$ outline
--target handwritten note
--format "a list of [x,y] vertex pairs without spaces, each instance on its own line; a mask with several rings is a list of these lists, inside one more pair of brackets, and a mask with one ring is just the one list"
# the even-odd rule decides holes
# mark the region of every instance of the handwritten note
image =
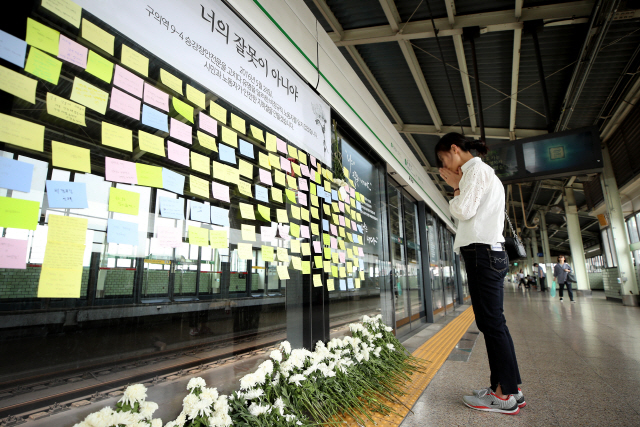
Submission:
[[[109,94],[94,86],[76,77],[75,77],[72,89],[72,93],[70,99],[91,109],[101,114],[105,114],[106,111]],[[118,90],[114,88],[113,90]]]
[[216,162],[212,162],[213,174],[215,179],[221,180],[233,184],[237,184],[239,181],[239,171],[231,166]]
[[81,32],[83,38],[113,56],[114,54],[114,43],[115,37],[97,26],[86,19],[82,18],[82,28]]
[[187,143],[192,145],[192,127],[173,118],[170,118],[170,136],[179,140]]
[[168,119],[167,115],[156,110],[150,107],[143,103],[142,108],[142,124],[165,132],[169,131],[168,123]]
[[191,168],[199,172],[206,174],[210,174],[210,165],[209,158],[193,151],[190,152],[191,164]]
[[190,191],[195,194],[204,198],[209,198],[209,188],[208,181],[204,180],[193,175],[189,175]]
[[49,207],[54,209],[58,208],[62,209],[75,208],[84,209],[88,208],[86,184],[82,182],[54,181],[46,180],[47,198]]
[[118,182],[130,184],[137,184],[137,175],[135,163],[108,157],[105,157],[105,179],[108,181]]
[[175,111],[191,123],[194,123],[193,111],[193,107],[174,97],[172,100],[172,104]]
[[250,143],[241,139],[240,142],[240,154],[246,157],[251,159],[255,159],[254,152],[254,148],[253,144]]
[[251,135],[256,139],[264,143],[265,142],[262,130],[253,125],[250,125]]
[[4,59],[22,68],[24,67],[26,54],[27,44],[25,41],[18,38],[1,30],[0,31],[0,58]]
[[229,248],[228,235],[228,231],[225,229],[221,230],[210,230],[209,234],[210,236],[210,244],[212,248],[225,249]]
[[[122,67],[116,64],[115,68],[114,79],[114,84],[122,89],[139,98],[143,97],[143,88],[145,84],[144,80]],[[152,103],[149,104],[153,105]]]
[[199,128],[206,131],[215,136],[218,136],[217,129],[217,121],[205,113],[201,111],[198,116],[198,120]]
[[138,215],[140,194],[136,192],[129,191],[113,187],[111,186],[109,196],[109,211],[122,213],[132,215]]
[[157,237],[159,246],[164,247],[175,248],[181,246],[182,242],[182,230],[174,227],[167,227],[157,226]]
[[48,91],[46,99],[47,113],[51,115],[82,126],[86,126],[85,117],[85,107],[76,103],[60,97]]
[[229,192],[229,187],[225,185],[215,182],[211,182],[212,194],[215,199],[230,203]]
[[280,280],[286,280],[290,279],[287,266],[277,266],[277,272]]
[[272,181],[272,177],[270,172],[263,169],[259,169],[259,176],[260,182],[265,184],[271,186],[273,185]]
[[238,257],[241,259],[247,260],[251,260],[253,257],[252,244],[250,243],[238,243],[237,245]]
[[139,149],[160,156],[165,157],[164,139],[158,136],[150,134],[146,132],[142,131],[138,131],[138,137]]
[[163,188],[163,183],[162,168],[154,166],[138,163],[136,163],[136,172],[138,181],[138,185],[159,188]]
[[205,105],[206,99],[204,93],[187,84],[186,87],[186,93],[187,99],[195,104],[202,109],[206,109],[206,103]]
[[27,193],[30,192],[34,168],[34,165],[29,163],[19,161],[4,157],[0,157],[0,188],[15,190]]
[[232,113],[231,116],[231,124],[232,128],[243,134],[246,132],[246,125],[245,120],[236,115]]
[[52,162],[54,166],[69,169],[90,173],[91,173],[90,154],[90,150],[56,141],[52,141]]
[[219,149],[219,160],[222,161],[233,164],[235,167],[236,163],[236,154],[235,149],[224,144],[220,144]]
[[190,220],[197,221],[205,223],[210,223],[210,206],[200,202],[189,200],[190,216]]
[[188,226],[188,235],[189,243],[193,245],[202,246],[209,246],[209,230],[207,229],[194,226]]
[[159,201],[160,215],[165,218],[170,218],[180,220],[184,220],[184,199],[167,197],[159,197]]
[[25,229],[30,230],[35,230],[39,219],[39,214],[40,204],[37,202],[26,200],[4,197],[0,197],[0,227]]
[[210,107],[210,114],[218,121],[224,123],[222,124],[227,124],[227,110],[216,103],[214,102],[210,102],[209,109]]
[[198,130],[197,133],[198,143],[203,147],[215,152],[219,152],[218,151],[216,143],[216,139],[205,133]]
[[25,71],[56,85],[58,84],[59,77],[61,72],[62,62],[57,60],[37,49],[33,47],[30,50],[25,67]]
[[13,269],[26,269],[26,263],[28,244],[28,240],[22,240],[6,238],[0,238],[0,268]]
[[182,80],[181,80],[165,70],[160,68],[160,79],[163,84],[181,95],[183,94],[182,89]]
[[79,28],[80,24],[82,8],[70,0],[42,0],[42,6],[54,13],[77,28]]
[[27,22],[26,43],[37,48],[56,56],[58,55],[60,33],[57,31],[30,18],[27,18]]
[[239,207],[242,219],[253,220],[255,220],[255,217],[254,206],[250,204],[243,203],[239,203]]
[[7,115],[0,113],[0,141],[15,145],[36,151],[42,152],[44,143],[44,126],[33,123]]
[[90,50],[88,55],[88,59],[86,69],[87,72],[95,76],[108,83],[110,83],[113,75],[114,64],[110,61],[106,59],[94,52],[95,51]]
[[239,147],[238,146],[238,135],[232,130],[223,126],[221,129],[222,129],[222,141],[226,143],[235,148]]
[[165,168],[162,168],[162,176],[163,188],[169,191],[182,195],[184,188],[185,176]]
[[35,105],[35,92],[37,81],[0,65],[0,90],[2,90],[29,102]]
[[144,76],[148,78],[149,59],[143,55],[139,53],[124,44],[123,43],[121,51],[121,60],[122,64]]
[[132,118],[136,120],[140,120],[140,111],[141,101],[138,99],[129,95],[122,91],[114,87],[113,86],[111,94],[111,98],[109,106],[111,109],[119,112]]
[[267,132],[266,135],[266,146],[267,150],[274,153],[277,152],[277,138],[273,135]]
[[107,230],[107,242],[109,243],[126,244],[134,246],[138,246],[138,223],[131,222],[112,219],[108,219]]
[[175,143],[171,141],[167,141],[167,154],[169,159],[183,165],[188,167],[190,166],[189,157],[190,150],[187,148]]
[[229,215],[229,211],[226,209],[214,206],[210,206],[211,218],[211,222],[218,225],[228,227],[230,226]]

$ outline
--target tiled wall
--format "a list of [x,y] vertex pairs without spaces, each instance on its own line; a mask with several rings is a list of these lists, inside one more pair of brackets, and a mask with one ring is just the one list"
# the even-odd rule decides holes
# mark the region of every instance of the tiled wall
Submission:
[[[40,267],[28,267],[24,270],[14,269],[0,269],[0,299],[9,299],[36,298],[38,285],[41,269]],[[89,274],[89,267],[83,269],[81,288],[81,296],[86,296]]]
[[618,299],[621,299],[620,292],[620,285],[618,282],[618,268],[607,268],[602,270],[602,274],[605,293],[606,297]]
[[590,286],[591,290],[604,290],[603,277],[603,273],[601,272],[591,272],[593,273],[588,273],[589,281]]

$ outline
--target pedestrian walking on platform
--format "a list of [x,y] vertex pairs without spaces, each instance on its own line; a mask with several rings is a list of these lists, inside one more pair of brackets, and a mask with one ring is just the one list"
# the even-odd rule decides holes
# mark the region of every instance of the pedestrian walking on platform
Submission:
[[563,302],[563,290],[566,285],[571,302],[575,304],[575,302],[572,290],[572,282],[568,280],[568,274],[572,272],[571,266],[565,262],[565,258],[563,254],[557,257],[557,263],[554,267],[554,279],[558,283],[559,289],[560,302]]
[[522,393],[518,386],[521,382],[514,346],[503,312],[504,282],[509,266],[508,256],[504,248],[503,226],[505,218],[505,198],[504,187],[492,168],[473,155],[470,150],[474,149],[480,154],[486,154],[487,148],[483,142],[471,141],[457,133],[449,133],[440,139],[435,148],[441,176],[454,190],[454,196],[450,203],[450,213],[459,220],[453,249],[464,258],[469,285],[469,291],[478,328],[484,334],[491,374],[489,387],[473,391],[472,395],[463,397],[464,405],[477,410],[513,414],[517,414],[526,404]]
[[546,291],[545,286],[546,277],[546,273],[544,270],[544,268],[537,263],[534,263],[534,267],[536,267],[538,271],[538,277],[540,289],[541,293]]

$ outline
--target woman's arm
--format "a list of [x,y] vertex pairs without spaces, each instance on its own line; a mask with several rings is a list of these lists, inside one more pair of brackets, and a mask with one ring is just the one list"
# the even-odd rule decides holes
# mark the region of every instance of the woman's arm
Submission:
[[488,179],[481,167],[477,166],[466,172],[470,175],[464,177],[464,183],[461,181],[460,195],[453,198],[450,202],[450,211],[453,216],[460,220],[469,220],[476,214],[482,198],[488,186]]

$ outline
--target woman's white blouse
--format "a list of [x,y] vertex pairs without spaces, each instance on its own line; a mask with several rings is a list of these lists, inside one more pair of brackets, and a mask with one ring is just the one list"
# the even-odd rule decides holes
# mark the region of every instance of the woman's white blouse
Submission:
[[479,243],[493,245],[505,241],[503,234],[505,203],[504,187],[492,168],[486,164],[479,158],[475,157],[464,164],[461,168],[463,175],[459,184],[460,194],[450,201],[450,213],[459,220],[454,245],[454,251],[459,254],[459,248],[474,243]]

